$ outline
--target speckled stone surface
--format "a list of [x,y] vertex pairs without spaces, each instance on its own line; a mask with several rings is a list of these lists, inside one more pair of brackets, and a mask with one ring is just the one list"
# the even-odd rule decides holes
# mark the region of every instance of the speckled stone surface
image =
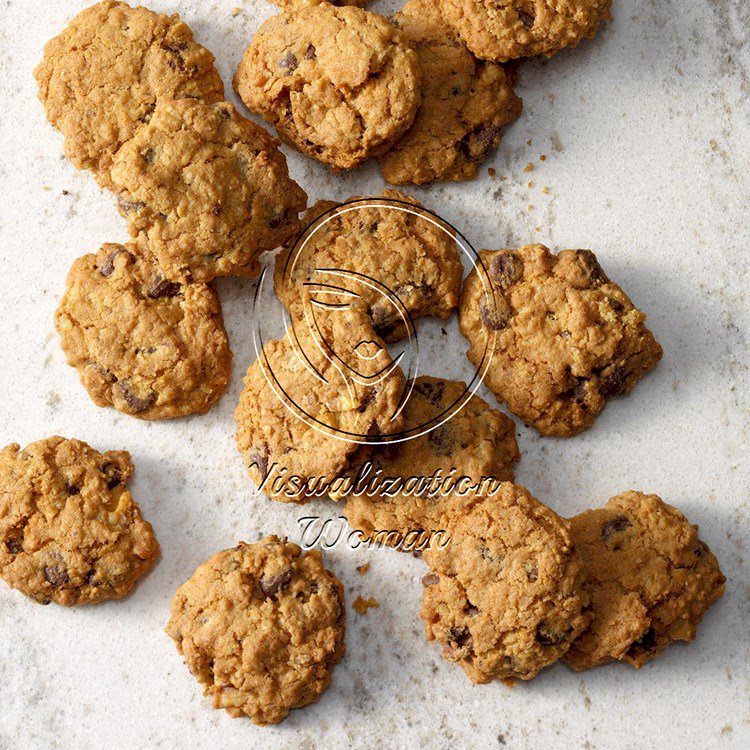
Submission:
[[[127,236],[110,197],[64,160],[61,138],[45,120],[31,74],[45,44],[86,2],[5,0],[0,11],[0,257],[0,443],[25,443],[56,433],[84,439],[100,450],[127,448],[137,466],[132,492],[154,525],[163,549],[162,560],[127,600],[76,610],[38,606],[0,585],[0,748],[146,748],[565,747],[747,747],[750,743],[750,543],[748,441],[750,437],[748,372],[750,205],[750,9],[746,0],[614,0],[614,19],[594,41],[522,68],[519,90],[526,108],[492,159],[476,182],[413,190],[423,202],[465,230],[477,249],[540,241],[554,248],[589,247],[640,308],[666,351],[663,362],[627,399],[612,402],[593,429],[569,441],[546,439],[519,425],[519,480],[561,514],[572,515],[629,488],[656,493],[685,512],[717,555],[728,578],[726,595],[708,614],[693,645],[675,645],[639,672],[617,663],[579,676],[558,665],[528,684],[475,686],[425,642],[419,617],[423,562],[400,553],[332,549],[326,563],[343,579],[350,604],[358,595],[375,597],[381,605],[360,616],[350,608],[346,657],[319,704],[294,713],[279,727],[259,728],[211,709],[164,632],[173,593],[199,563],[224,547],[274,532],[299,540],[298,516],[337,513],[340,508],[322,503],[296,508],[255,497],[234,447],[232,413],[251,354],[252,281],[222,280],[219,289],[236,359],[232,384],[218,407],[204,417],[148,424],[93,405],[62,356],[52,319],[72,259]],[[153,1],[153,9],[181,12],[200,40],[215,52],[226,84],[255,28],[276,9],[268,3],[220,1]],[[376,165],[336,178],[322,166],[290,153],[290,170],[314,199],[382,192]],[[467,376],[470,370],[454,317],[442,337],[439,324],[423,328],[422,367],[433,376]],[[396,3],[374,2],[372,9],[390,13]],[[372,566],[365,576],[354,569],[365,560]]]

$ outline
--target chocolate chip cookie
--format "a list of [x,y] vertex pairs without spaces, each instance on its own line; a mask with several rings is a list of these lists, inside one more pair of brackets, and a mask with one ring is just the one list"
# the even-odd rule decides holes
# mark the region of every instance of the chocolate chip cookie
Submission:
[[474,269],[466,279],[459,306],[460,329],[471,345],[467,356],[476,367],[487,367],[485,383],[510,410],[544,435],[571,436],[592,425],[595,419],[612,397],[629,393],[642,376],[657,365],[663,350],[645,325],[646,316],[636,308],[619,286],[608,279],[591,250],[565,250],[555,257],[543,245],[530,245],[515,251],[483,251],[480,255],[490,282]]
[[345,273],[347,282],[354,280],[360,292],[360,298],[367,306],[376,331],[385,341],[392,342],[402,339],[413,326],[413,320],[423,316],[450,317],[458,304],[463,268],[454,232],[436,217],[425,211],[418,201],[394,190],[385,190],[382,198],[367,199],[355,196],[343,205],[328,201],[321,201],[311,208],[303,221],[307,227],[294,246],[277,255],[274,279],[275,291],[288,310],[310,298],[309,284],[321,281],[325,275],[318,269],[333,269],[339,281]]
[[[366,474],[363,468],[358,488],[357,476],[353,478],[345,510],[348,523],[366,538],[394,545],[401,545],[407,538],[425,540],[434,532],[444,529],[443,514],[460,500],[458,494],[482,490],[484,484],[513,481],[513,466],[520,458],[512,420],[490,407],[483,399],[474,395],[464,400],[467,388],[465,383],[422,376],[415,380],[413,390],[404,409],[405,429],[415,436],[401,442],[375,447],[370,458],[372,469]],[[364,492],[368,480],[377,481],[381,492]],[[435,478],[420,485],[410,478]]]
[[491,0],[437,0],[436,4],[446,23],[455,28],[469,49],[479,58],[502,62],[513,59],[541,54],[549,56],[566,47],[576,46],[583,38],[594,36],[600,23],[610,18],[611,0],[512,0],[502,3]]
[[421,184],[439,180],[460,181],[475,178],[479,165],[494,151],[500,141],[504,126],[516,119],[521,113],[522,101],[513,91],[511,74],[501,65],[476,59],[466,48],[451,28],[443,21],[433,0],[410,0],[403,9],[391,19],[403,32],[416,50],[422,73],[421,104],[412,127],[388,152],[378,158],[384,179],[394,185]]
[[708,607],[723,595],[725,579],[714,556],[682,513],[656,496],[630,491],[610,499],[604,508],[586,511],[571,520],[573,538],[583,560],[585,577],[592,596],[591,625],[573,644],[564,659],[573,669],[582,670],[614,660],[625,661],[638,668],[657,655],[673,641],[693,641],[698,626]]
[[265,344],[259,358],[248,370],[235,416],[237,445],[252,479],[273,499],[285,502],[305,502],[313,496],[326,496],[328,484],[349,469],[351,460],[363,446],[398,432],[403,425],[402,406],[406,390],[404,374],[375,333],[364,306],[353,303],[326,308],[322,299],[321,306],[312,308],[313,320],[297,320],[282,340],[272,340]]
[[151,117],[157,100],[163,96],[198,99],[209,103],[224,100],[224,90],[211,53],[195,41],[191,30],[175,15],[169,16],[155,13],[143,7],[132,8],[125,3],[106,0],[88,8],[75,17],[64,31],[46,45],[43,60],[34,72],[49,121],[65,136],[65,153],[76,167],[91,170],[100,184],[110,188],[109,172],[113,155]]
[[12,587],[43,605],[52,602],[66,606],[97,603],[126,596],[139,578],[151,568],[159,554],[159,547],[150,524],[144,520],[126,485],[133,471],[129,453],[122,451],[98,452],[80,440],[51,437],[31,444],[23,450],[15,443],[0,451],[0,576]]
[[255,544],[241,543],[233,549],[222,551],[200,566],[174,596],[167,631],[193,674],[203,686],[205,694],[212,696],[215,708],[224,708],[232,717],[247,716],[258,725],[279,723],[293,710],[315,702],[330,683],[333,669],[344,655],[345,611],[344,589],[334,574],[324,568],[320,553],[312,551],[303,554],[299,546],[269,535]]
[[588,623],[586,594],[581,587],[582,563],[572,544],[568,523],[530,495],[525,488],[505,482],[496,493],[448,511],[445,525],[451,541],[443,548],[431,545],[422,555],[432,571],[423,577],[424,595],[421,616],[424,621],[428,640],[436,640],[443,645],[443,657],[460,665],[474,683],[484,683],[497,679],[510,681],[531,679],[543,668],[561,657]]
[[160,99],[150,119],[114,156],[111,176],[121,214],[127,219],[132,237],[142,233],[147,237],[149,246],[168,278],[207,281],[219,276],[234,275],[254,276],[259,273],[258,255],[267,250],[273,250],[295,235],[299,228],[298,214],[306,207],[306,193],[289,177],[285,157],[277,148],[278,142],[263,129],[238,114],[233,106],[226,102],[210,105],[190,99],[174,100]]
[[167,280],[143,243],[131,242],[124,244],[107,243],[95,254],[86,255],[75,261],[68,276],[67,288],[56,314],[56,325],[69,364],[78,369],[82,383],[97,406],[112,406],[127,414],[145,419],[163,419],[205,412],[222,396],[230,377],[232,356],[217,295],[209,285],[197,282],[178,282]]
[[234,78],[234,89],[248,107],[274,125],[281,138],[307,155],[340,170],[356,167],[366,159],[386,150],[412,125],[420,99],[420,71],[416,56],[400,31],[382,17],[357,7],[337,7],[324,2],[291,6],[262,25],[246,51]]

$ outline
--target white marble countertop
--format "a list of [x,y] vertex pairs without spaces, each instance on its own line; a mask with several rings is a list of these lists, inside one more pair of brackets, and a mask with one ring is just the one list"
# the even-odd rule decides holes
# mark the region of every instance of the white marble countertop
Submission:
[[[78,437],[101,449],[127,448],[138,467],[132,490],[157,531],[164,553],[153,573],[124,601],[75,610],[39,606],[0,584],[0,748],[152,748],[557,747],[750,747],[750,578],[748,337],[750,273],[750,7],[746,0],[614,0],[614,19],[593,42],[522,68],[519,88],[526,112],[508,131],[499,150],[477,181],[413,190],[427,205],[464,230],[477,249],[541,241],[555,248],[590,247],[648,318],[666,353],[663,362],[629,397],[611,404],[592,430],[569,441],[545,439],[518,425],[522,455],[517,479],[562,514],[571,515],[629,488],[655,492],[685,512],[717,555],[728,578],[726,596],[708,613],[694,644],[673,646],[639,672],[618,663],[579,675],[557,665],[529,684],[475,686],[424,639],[419,618],[421,561],[396,553],[334,549],[326,559],[346,584],[348,597],[374,596],[381,605],[363,616],[349,611],[346,657],[323,699],[275,727],[261,728],[211,709],[163,630],[173,592],[203,559],[241,539],[252,541],[265,531],[300,538],[296,519],[311,512],[335,514],[338,508],[320,502],[300,510],[254,496],[234,447],[232,413],[251,354],[250,315],[253,282],[227,279],[218,285],[236,358],[232,386],[218,407],[204,417],[148,424],[93,405],[61,353],[52,319],[72,259],[127,235],[110,197],[64,159],[60,137],[45,120],[31,75],[46,40],[61,30],[87,0],[4,0],[0,9],[0,372],[0,443],[27,443],[55,433]],[[226,84],[256,26],[275,9],[261,0],[151,0],[154,10],[178,11],[216,56]],[[288,150],[291,170],[313,199],[381,192],[382,182],[374,164],[342,178]],[[423,358],[432,375],[467,376],[469,368],[454,318],[446,344],[456,356]],[[396,3],[374,2],[372,9],[390,13]],[[354,570],[366,559],[373,564],[365,577]]]

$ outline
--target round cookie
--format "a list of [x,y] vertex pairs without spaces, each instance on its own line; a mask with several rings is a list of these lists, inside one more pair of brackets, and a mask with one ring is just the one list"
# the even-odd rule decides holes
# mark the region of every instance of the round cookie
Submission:
[[277,147],[279,143],[262,128],[243,117],[227,102],[209,105],[191,99],[175,100],[161,99],[150,120],[115,155],[111,175],[121,214],[127,219],[132,237],[142,233],[147,237],[149,246],[168,278],[207,281],[219,276],[233,275],[254,276],[260,272],[258,257],[262,252],[275,249],[295,235],[299,228],[299,213],[305,209],[307,195],[289,176],[285,158]]
[[391,19],[403,32],[416,50],[422,73],[421,104],[413,125],[389,151],[378,158],[384,180],[395,185],[422,184],[438,180],[462,181],[474,178],[481,163],[490,155],[500,142],[503,127],[517,118],[522,110],[522,101],[513,91],[511,73],[498,64],[477,60],[443,21],[433,0],[409,0],[405,7]]
[[[274,289],[288,310],[309,294],[307,284],[318,281],[317,269],[330,269],[362,275],[369,284],[358,285],[361,299],[367,306],[376,331],[386,341],[393,342],[403,338],[412,327],[408,321],[423,316],[450,317],[458,303],[463,272],[460,254],[452,230],[428,213],[420,214],[422,203],[395,190],[384,190],[382,199],[365,199],[355,196],[348,200],[357,202],[343,205],[330,201],[319,201],[308,212],[303,221],[307,228],[295,245],[277,255],[274,277]],[[394,295],[401,304],[394,304]]]
[[92,604],[126,596],[139,578],[151,568],[159,554],[159,547],[150,524],[144,520],[126,485],[133,471],[129,453],[122,451],[100,453],[79,440],[52,437],[31,444],[23,450],[15,443],[0,451],[0,576],[12,587],[43,605],[52,602],[66,606]]
[[327,484],[350,469],[350,460],[370,443],[399,432],[403,424],[402,407],[406,386],[404,375],[374,331],[364,306],[354,304],[347,309],[318,310],[314,321],[297,320],[282,340],[272,340],[264,345],[261,355],[249,369],[235,414],[237,445],[251,478],[272,498],[284,502],[305,502],[315,495],[327,495]]
[[191,30],[175,15],[169,16],[155,13],[143,7],[132,8],[125,3],[105,0],[82,11],[59,36],[47,43],[42,61],[34,73],[49,121],[65,136],[65,153],[76,167],[92,170],[98,182],[105,187],[111,187],[109,172],[113,155],[151,117],[157,100],[163,96],[218,102],[224,99],[223,84],[214,66],[214,56],[194,40]]
[[582,670],[614,660],[625,661],[638,668],[657,655],[673,641],[693,641],[699,624],[709,606],[723,595],[725,580],[716,558],[698,536],[697,529],[676,509],[663,502],[658,496],[629,491],[610,500],[604,508],[586,511],[570,520],[573,538],[583,560],[585,578],[592,597],[590,626],[573,644],[563,660],[574,669]]
[[230,378],[232,356],[217,296],[211,287],[203,283],[179,283],[166,280],[143,246],[135,242],[124,244],[107,243],[95,254],[86,255],[75,261],[68,276],[67,288],[56,314],[55,323],[69,364],[78,370],[82,383],[97,406],[111,406],[127,414],[145,419],[162,419],[206,412],[222,395]]
[[469,341],[468,357],[477,368],[487,355],[491,356],[484,382],[511,411],[544,435],[571,436],[591,426],[610,398],[630,392],[641,377],[657,365],[663,350],[645,325],[646,316],[635,308],[621,288],[608,279],[591,250],[565,250],[555,257],[543,245],[530,245],[515,251],[484,251],[479,254],[494,290],[486,289],[476,269],[466,279],[459,306],[460,331]]
[[411,125],[419,105],[420,71],[416,56],[401,33],[384,18],[356,7],[337,7],[324,2],[292,6],[263,24],[247,49],[234,77],[234,88],[246,105],[275,126],[280,137],[310,157],[322,161],[337,170],[350,169],[388,149]]
[[436,4],[446,23],[455,28],[469,49],[479,58],[501,62],[541,54],[550,56],[561,49],[577,45],[583,38],[594,36],[601,21],[609,20],[611,0],[512,0],[500,4],[493,0],[436,0]]
[[[431,431],[398,443],[376,447],[371,454],[372,472],[362,476],[363,484],[376,476],[383,491],[374,495],[359,491],[355,477],[344,512],[350,525],[367,539],[380,540],[392,546],[402,545],[407,538],[427,541],[433,532],[443,530],[445,510],[461,500],[445,490],[451,488],[465,495],[470,485],[481,494],[484,485],[513,481],[513,464],[520,459],[513,421],[491,407],[475,394],[461,407],[466,388],[465,383],[424,376],[415,379],[414,388],[404,409],[405,429],[418,431],[432,427]],[[409,484],[409,477],[437,478],[420,491]],[[392,477],[407,480],[399,492],[397,484],[391,484]],[[450,477],[450,485],[442,483]]]
[[423,577],[424,595],[421,616],[424,621],[428,640],[436,640],[443,645],[443,657],[460,665],[474,683],[484,683],[497,679],[510,681],[532,679],[540,670],[560,658],[588,623],[587,598],[581,587],[581,561],[572,544],[568,523],[530,495],[525,488],[505,482],[496,493],[448,510],[445,516],[449,541],[447,546],[431,545],[422,555],[432,571]]
[[344,655],[345,610],[344,589],[336,577],[323,567],[321,555],[316,551],[302,552],[300,546],[269,536],[254,544],[241,543],[233,549],[222,551],[200,566],[188,581],[179,588],[172,603],[167,633],[174,639],[190,670],[203,686],[205,694],[213,697],[214,707],[225,709],[232,717],[247,716],[258,725],[279,723],[293,710],[315,702],[330,683],[333,669]]

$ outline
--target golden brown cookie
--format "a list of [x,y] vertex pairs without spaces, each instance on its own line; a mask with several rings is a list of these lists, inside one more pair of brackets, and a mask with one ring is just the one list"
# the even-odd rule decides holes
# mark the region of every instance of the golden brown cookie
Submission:
[[501,65],[476,59],[443,21],[433,0],[409,0],[403,9],[391,19],[403,32],[416,50],[422,73],[422,89],[421,104],[413,125],[379,160],[384,179],[394,185],[421,184],[439,180],[461,181],[474,178],[480,165],[499,144],[504,126],[516,119],[521,113],[522,101],[513,91],[511,74]]
[[404,375],[374,331],[364,306],[353,304],[346,308],[313,308],[314,321],[297,320],[282,339],[266,343],[259,358],[248,370],[235,416],[237,445],[252,479],[273,499],[285,502],[305,502],[315,495],[326,496],[326,484],[349,470],[351,459],[367,442],[397,433],[403,425],[402,407],[406,386]]
[[247,49],[234,77],[234,88],[246,105],[275,126],[280,137],[307,155],[338,169],[350,169],[388,149],[410,126],[416,113],[420,97],[420,71],[415,54],[399,31],[383,17],[356,7],[339,7],[324,2],[293,5],[263,24]]
[[210,286],[199,282],[181,283],[166,280],[143,244],[131,242],[126,244],[107,243],[95,254],[86,255],[75,261],[68,276],[68,286],[56,314],[56,325],[69,364],[78,369],[82,383],[97,406],[112,406],[125,413],[145,419],[163,419],[205,412],[220,398],[230,380],[232,356],[217,296]]
[[362,301],[367,305],[376,332],[389,343],[401,339],[413,328],[409,321],[423,316],[450,317],[458,303],[463,272],[459,249],[452,230],[427,212],[420,212],[422,203],[395,190],[385,190],[382,198],[365,199],[355,196],[343,205],[330,201],[319,201],[308,212],[303,221],[307,229],[294,246],[277,255],[273,288],[288,310],[310,294],[308,284],[323,279],[318,269],[334,269],[338,274],[351,272],[362,277],[364,283],[357,284]]
[[278,142],[262,128],[244,118],[227,102],[209,105],[193,100],[162,100],[158,103],[148,124],[143,126],[114,156],[111,178],[122,215],[127,219],[132,237],[145,233],[150,248],[169,278],[207,281],[219,276],[234,275],[254,276],[259,273],[258,255],[267,250],[273,250],[294,236],[299,229],[299,214],[306,206],[306,193],[289,177],[285,157],[277,148]]
[[315,702],[330,683],[333,669],[344,655],[345,610],[344,589],[334,574],[324,568],[318,551],[302,552],[300,547],[272,535],[254,544],[241,543],[233,549],[222,551],[200,566],[188,581],[179,588],[173,600],[167,632],[175,641],[189,668],[213,700],[215,708],[224,708],[232,717],[247,716],[258,725],[279,723],[293,710]]
[[[474,395],[464,402],[467,387],[465,383],[424,376],[417,378],[404,410],[405,429],[416,435],[404,441],[375,448],[370,458],[373,467],[366,475],[363,469],[359,479],[354,477],[344,513],[350,525],[361,532],[363,537],[395,546],[407,539],[427,540],[433,532],[443,530],[445,510],[460,501],[453,493],[481,492],[484,487],[514,480],[513,465],[520,459],[513,421],[491,407],[482,399]],[[367,481],[377,484],[381,491],[371,494]],[[435,478],[418,485],[411,478]]]
[[693,641],[697,627],[709,606],[723,595],[725,580],[715,556],[699,538],[697,526],[692,526],[682,513],[662,501],[658,496],[629,491],[610,500],[604,508],[587,511],[571,519],[573,539],[583,559],[585,576],[592,598],[590,626],[573,644],[564,659],[573,669],[582,670],[614,660],[626,661],[638,669],[674,641]]
[[530,245],[515,251],[483,251],[480,256],[495,292],[485,287],[482,276],[474,269],[466,279],[459,306],[460,330],[470,343],[468,357],[476,367],[488,365],[485,383],[512,412],[545,435],[571,436],[592,425],[611,397],[629,393],[642,376],[657,365],[663,350],[645,325],[646,314],[636,309],[620,287],[608,279],[591,250],[566,250],[555,256],[543,245]]
[[15,443],[0,451],[0,576],[12,587],[42,604],[53,602],[66,606],[97,603],[126,596],[139,578],[151,568],[159,554],[159,547],[150,524],[144,520],[126,485],[133,471],[133,466],[127,451],[112,451],[102,454],[79,440],[51,437],[31,444],[23,450]]
[[432,571],[423,577],[424,595],[421,616],[424,621],[428,640],[436,640],[443,645],[443,657],[460,665],[474,683],[484,683],[494,680],[532,679],[540,670],[560,658],[587,625],[586,596],[581,587],[582,563],[572,544],[568,523],[533,497],[525,488],[505,482],[494,495],[476,498],[473,503],[464,503],[448,511],[446,527],[450,540],[444,548],[433,544],[422,555]]
[[594,36],[601,21],[609,20],[611,0],[512,0],[502,3],[491,0],[436,0],[436,4],[446,23],[454,27],[470,50],[479,58],[503,62],[513,59],[541,54],[550,56],[561,49],[577,45],[584,38]]
[[106,0],[88,8],[75,17],[64,31],[46,45],[43,59],[34,74],[39,86],[39,94],[51,123],[65,136],[65,152],[76,167],[92,170],[99,183],[110,188],[109,171],[113,155],[151,117],[157,100],[163,96],[198,99],[211,103],[224,100],[223,84],[215,68],[213,55],[194,40],[191,30],[175,15],[169,16],[155,13],[143,7],[132,8],[125,3]]

